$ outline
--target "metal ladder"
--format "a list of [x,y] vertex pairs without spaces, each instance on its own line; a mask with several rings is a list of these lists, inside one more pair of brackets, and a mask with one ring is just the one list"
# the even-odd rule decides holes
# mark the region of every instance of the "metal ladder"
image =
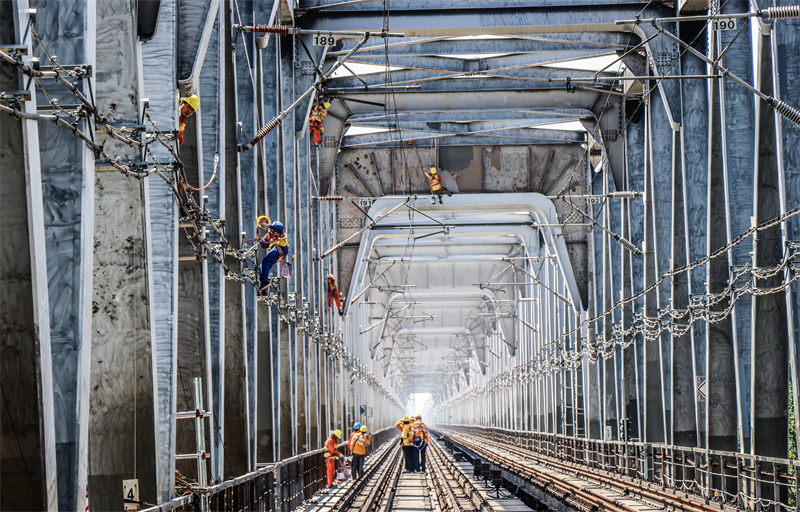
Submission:
[[[211,413],[204,410],[203,402],[202,383],[202,378],[196,376],[193,380],[194,403],[195,411],[176,412],[176,420],[195,419],[195,430],[197,453],[181,454],[176,454],[175,460],[181,460],[196,459],[198,476],[197,479],[198,485],[203,488],[208,487],[206,461],[211,455],[205,451],[205,426],[204,419],[211,419]],[[209,499],[207,493],[200,493],[200,508],[203,512],[209,510]]]

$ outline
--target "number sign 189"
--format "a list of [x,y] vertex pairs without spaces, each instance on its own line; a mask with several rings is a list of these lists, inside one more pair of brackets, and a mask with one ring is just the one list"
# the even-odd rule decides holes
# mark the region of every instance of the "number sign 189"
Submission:
[[334,35],[330,34],[327,35],[323,34],[315,34],[313,40],[313,45],[318,46],[332,46],[336,44],[336,39]]

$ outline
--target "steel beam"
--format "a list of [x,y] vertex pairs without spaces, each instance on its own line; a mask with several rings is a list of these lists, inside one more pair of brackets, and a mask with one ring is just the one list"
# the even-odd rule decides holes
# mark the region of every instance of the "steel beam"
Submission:
[[[94,302],[100,310],[91,317],[93,325],[89,433],[89,470],[90,507],[99,510],[122,509],[124,500],[118,488],[122,479],[137,478],[141,500],[152,503],[160,498],[157,388],[155,372],[156,338],[150,319],[152,290],[146,276],[151,263],[147,259],[146,205],[149,193],[149,178],[138,181],[98,165],[95,184],[94,283]],[[99,112],[113,112],[112,122],[138,124],[141,117],[140,103],[142,87],[141,58],[132,3],[123,0],[105,3],[97,11],[97,67],[109,72],[97,76],[96,84],[96,104]],[[139,157],[138,150],[101,136],[98,141],[112,154],[133,161]]]
[[[153,262],[148,278],[152,279],[153,294],[151,303],[152,325],[156,338],[156,358],[159,405],[159,471],[161,484],[160,495],[161,502],[170,501],[174,495],[176,426],[172,416],[178,410],[176,401],[178,368],[177,362],[178,300],[178,210],[173,192],[162,179],[152,179],[149,184],[149,201],[146,209],[150,235],[149,260]],[[148,43],[141,45],[143,77],[143,96],[149,98],[148,114],[162,132],[168,132],[177,129],[177,107],[174,87],[164,87],[165,83],[174,85],[176,72],[176,55],[173,35],[177,26],[175,0],[165,0],[162,4],[156,35]],[[164,147],[154,142],[149,149],[162,162],[168,162],[173,158]],[[151,132],[155,128],[147,124],[147,129]]]
[[[687,234],[687,262],[698,261],[706,254],[708,193],[709,123],[709,81],[691,81],[681,81],[681,113],[683,121],[681,127],[684,175],[684,205]],[[700,318],[692,327],[693,363],[693,385],[692,397],[695,404],[695,421],[697,428],[697,446],[705,446],[705,409],[702,402],[706,399],[696,390],[697,385],[705,379],[706,357],[706,321]],[[703,34],[707,24],[694,22],[680,24],[680,37],[704,55],[707,51],[707,37]],[[681,55],[680,72],[684,74],[706,73],[706,63],[688,51]],[[705,265],[689,271],[689,293],[693,296],[703,295],[707,278]]]
[[[0,508],[11,510],[58,510],[59,500],[57,481],[59,469],[79,471],[77,449],[62,449],[62,458],[56,455],[57,433],[53,409],[55,401],[51,353],[51,336],[42,180],[39,156],[39,135],[36,121],[1,116],[0,125],[4,149],[0,154],[0,173],[3,183],[0,193],[0,233],[4,239],[0,277],[4,284],[0,289],[0,321],[6,330],[0,340],[0,381],[4,405],[0,412]],[[6,2],[0,5],[0,44],[25,44],[31,54],[31,39],[22,40],[28,18],[20,13],[28,2]],[[21,81],[18,70],[4,64],[0,69],[0,89],[17,90]],[[26,112],[36,113],[36,89],[31,89],[31,99],[22,106]],[[77,497],[75,491],[66,490],[63,502],[75,504]],[[65,435],[67,446],[79,446],[78,440]],[[72,428],[75,419],[73,410],[65,422]],[[85,463],[82,476],[85,483]],[[32,492],[18,492],[29,488]]]
[[[753,301],[751,394],[753,407],[752,446],[753,453],[769,457],[785,458],[789,453],[789,403],[788,372],[789,346],[787,304],[785,292],[754,296]],[[755,146],[758,150],[755,156],[754,197],[755,224],[765,223],[781,214],[780,183],[777,144],[777,125],[775,112],[760,100],[756,106],[756,119],[757,125]],[[775,267],[782,263],[786,247],[781,225],[777,225],[758,233],[753,244],[754,253],[753,268]],[[756,55],[760,90],[772,96],[776,93],[773,70],[774,60],[771,25],[760,25],[760,50]],[[755,279],[754,285],[760,289],[778,288],[785,280],[784,272],[767,279]],[[785,492],[775,492],[775,485],[761,485],[761,496],[770,499],[786,499]]]

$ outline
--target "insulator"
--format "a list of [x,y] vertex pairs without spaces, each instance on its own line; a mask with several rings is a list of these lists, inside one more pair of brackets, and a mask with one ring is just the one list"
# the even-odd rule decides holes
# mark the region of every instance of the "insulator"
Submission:
[[800,112],[791,106],[784,102],[775,100],[775,104],[772,105],[775,111],[796,125],[800,126]]
[[240,29],[246,32],[259,33],[272,33],[281,35],[285,35],[289,34],[290,29],[288,26],[274,25],[270,25],[258,24],[260,25],[248,26],[244,26]]
[[761,11],[761,17],[767,19],[783,19],[796,18],[800,17],[800,5],[793,6],[770,7]]
[[260,130],[255,137],[249,144],[250,148],[254,147],[257,144],[271,131],[280,123],[280,118],[275,118],[271,121]]

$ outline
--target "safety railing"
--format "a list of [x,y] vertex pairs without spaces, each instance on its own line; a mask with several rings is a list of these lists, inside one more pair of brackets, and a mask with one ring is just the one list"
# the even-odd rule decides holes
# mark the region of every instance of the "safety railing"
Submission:
[[[182,512],[201,511],[200,493],[208,497],[209,511],[240,511],[245,510],[279,512],[287,512],[298,508],[318,491],[326,486],[326,469],[323,455],[324,449],[319,449],[271,464],[247,474],[204,489],[198,489],[197,493],[180,497],[156,507],[146,509],[142,512],[163,512],[178,511]],[[390,427],[373,434],[372,450],[398,435],[397,429]],[[341,443],[339,449],[343,449],[347,443]]]
[[608,441],[585,439],[543,433],[461,425],[437,425],[442,429],[477,435],[490,440],[515,446],[564,461],[583,465],[591,469],[615,473],[632,479],[655,483],[663,487],[700,496],[710,501],[732,505],[749,511],[764,511],[797,510],[798,472],[800,461],[686,447],[636,442]]

